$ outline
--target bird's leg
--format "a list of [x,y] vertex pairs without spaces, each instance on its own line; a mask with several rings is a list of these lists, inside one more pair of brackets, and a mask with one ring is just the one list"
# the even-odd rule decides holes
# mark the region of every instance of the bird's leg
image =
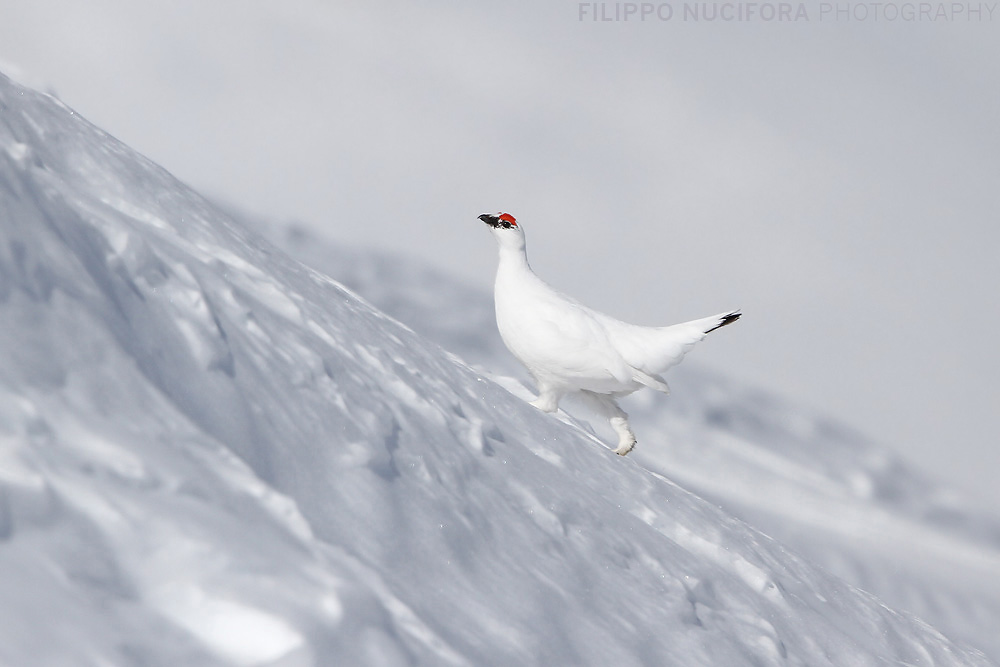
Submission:
[[626,417],[614,417],[609,420],[612,427],[619,436],[619,446],[614,452],[621,456],[625,456],[631,452],[637,443],[636,437],[632,431]]
[[545,412],[550,413],[554,412],[558,409],[558,405],[563,393],[549,386],[539,383],[538,387],[539,391],[539,395],[535,400],[530,402],[531,405]]
[[631,452],[637,442],[636,438],[629,425],[625,411],[621,409],[614,397],[604,394],[599,394],[585,390],[580,393],[600,414],[609,420],[611,426],[619,438],[619,443],[615,453],[623,457]]

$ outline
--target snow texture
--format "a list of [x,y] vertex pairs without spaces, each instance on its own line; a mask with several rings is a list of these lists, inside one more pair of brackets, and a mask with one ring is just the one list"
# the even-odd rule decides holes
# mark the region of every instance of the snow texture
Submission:
[[[167,174],[51,98],[0,78],[0,665],[552,665],[989,665],[990,659],[852,586],[669,480],[647,461],[621,460],[579,425],[543,415],[525,404],[519,384],[493,382],[322,274],[292,260]],[[733,426],[755,416],[753,403],[727,413]]]

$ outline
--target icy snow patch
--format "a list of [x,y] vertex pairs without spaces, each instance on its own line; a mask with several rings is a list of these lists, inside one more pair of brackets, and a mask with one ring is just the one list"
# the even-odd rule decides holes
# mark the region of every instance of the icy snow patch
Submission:
[[[212,598],[195,585],[167,585],[150,593],[150,602],[168,618],[200,639],[216,653],[235,664],[251,666],[274,662],[303,647],[305,638],[281,619],[257,609],[221,598]],[[302,656],[297,662],[303,665],[313,664],[313,659]]]

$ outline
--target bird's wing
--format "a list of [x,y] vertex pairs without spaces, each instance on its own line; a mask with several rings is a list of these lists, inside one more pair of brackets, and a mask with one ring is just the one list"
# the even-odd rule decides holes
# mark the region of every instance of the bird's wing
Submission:
[[633,379],[631,369],[614,345],[602,323],[593,316],[589,309],[567,300],[567,307],[551,311],[543,319],[552,337],[548,349],[550,361],[562,367],[566,372],[583,378],[612,379],[621,383],[627,383]]
[[632,370],[613,344],[606,329],[592,311],[571,299],[550,289],[536,291],[531,300],[508,303],[502,298],[498,301],[498,320],[503,338],[514,353],[533,371],[542,371],[595,390],[601,390],[607,384],[627,384],[634,379]]

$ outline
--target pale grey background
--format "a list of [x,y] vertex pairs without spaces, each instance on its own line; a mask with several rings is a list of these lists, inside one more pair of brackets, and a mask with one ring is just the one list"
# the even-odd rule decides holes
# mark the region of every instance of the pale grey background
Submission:
[[674,21],[579,21],[576,2],[283,2],[135,0],[0,0],[0,69],[22,68],[21,78],[50,85],[66,103],[197,188],[254,212],[304,222],[341,241],[410,253],[488,289],[494,266],[494,245],[475,215],[500,208],[515,213],[529,234],[529,253],[536,271],[556,286],[615,317],[658,325],[742,306],[747,316],[694,353],[700,362],[828,410],[898,449],[919,465],[993,502],[1000,500],[1000,415],[998,334],[1000,133],[1000,12],[995,3],[957,3],[985,8],[981,20],[960,14],[955,21],[820,20],[819,3],[807,4],[810,19],[796,23],[683,21],[676,1]]

